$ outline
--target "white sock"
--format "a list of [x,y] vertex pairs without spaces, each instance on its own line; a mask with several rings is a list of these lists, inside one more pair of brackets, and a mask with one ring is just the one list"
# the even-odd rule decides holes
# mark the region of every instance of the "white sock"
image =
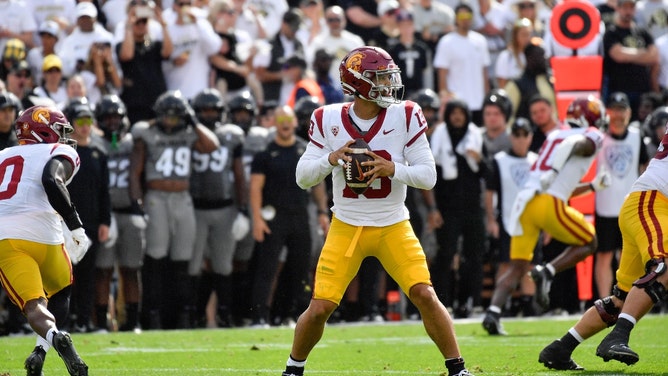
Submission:
[[55,328],[50,328],[46,335],[46,342],[47,340],[49,344],[53,344],[53,338],[56,333],[58,333],[58,330]]
[[572,328],[571,328],[567,331],[580,343],[582,343],[584,341],[584,337],[583,339],[580,334],[576,331],[574,327]]
[[488,308],[489,311],[492,312],[499,314],[501,313],[501,308],[494,305],[490,305]]
[[556,273],[555,269],[553,265],[549,263],[548,262],[545,266],[545,267],[550,273],[553,278],[556,274]]
[[637,321],[634,317],[630,315],[625,313],[622,313],[617,317],[621,319],[621,318],[625,319],[630,322],[634,325],[638,322]]
[[286,364],[287,366],[291,366],[304,368],[305,366],[306,360],[302,361],[298,361],[294,360],[290,355],[289,357]]
[[40,336],[37,336],[36,342],[36,346],[42,346],[43,349],[46,353],[51,347],[51,343],[44,338]]

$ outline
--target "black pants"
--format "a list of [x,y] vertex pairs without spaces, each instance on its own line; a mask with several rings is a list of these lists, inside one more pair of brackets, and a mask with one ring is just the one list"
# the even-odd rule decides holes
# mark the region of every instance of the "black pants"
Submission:
[[263,242],[256,244],[252,263],[253,267],[254,281],[252,291],[252,317],[254,321],[261,319],[268,320],[268,312],[271,293],[279,271],[280,255],[283,248],[287,246],[287,257],[281,273],[281,289],[276,289],[275,298],[288,306],[276,308],[287,315],[297,315],[306,308],[311,295],[311,251],[312,245],[307,213],[290,215],[283,213],[279,210],[273,220],[267,222],[272,234],[266,234]]
[[[439,247],[435,258],[430,266],[430,272],[433,284],[439,298],[447,307],[453,307],[455,301],[454,295],[460,307],[466,304],[468,300],[472,299],[473,306],[481,306],[482,274],[482,258],[486,245],[486,237],[482,211],[474,209],[468,212],[455,213],[441,212],[444,222],[442,227],[435,231]],[[456,271],[453,267],[453,258],[459,251],[459,238],[462,238],[459,267]]]

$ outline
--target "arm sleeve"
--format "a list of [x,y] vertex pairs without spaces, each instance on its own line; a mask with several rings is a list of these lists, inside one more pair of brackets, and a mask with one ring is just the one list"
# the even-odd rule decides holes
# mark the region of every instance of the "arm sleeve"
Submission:
[[54,209],[60,214],[69,230],[73,230],[83,226],[78,214],[74,206],[71,202],[69,193],[66,186],[66,182],[73,173],[74,169],[67,158],[60,156],[56,156],[45,165],[42,176],[42,182],[49,202]]

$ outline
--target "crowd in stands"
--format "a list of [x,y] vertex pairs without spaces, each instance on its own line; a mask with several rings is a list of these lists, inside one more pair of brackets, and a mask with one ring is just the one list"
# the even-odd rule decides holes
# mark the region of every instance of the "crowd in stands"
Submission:
[[[189,124],[199,122],[218,135],[218,149],[211,154],[211,167],[216,160],[230,181],[229,192],[219,198],[194,197],[195,210],[207,210],[207,206],[236,207],[225,218],[248,217],[252,159],[273,139],[277,117],[296,116],[298,135],[306,139],[310,113],[318,106],[346,101],[338,76],[340,60],[355,47],[373,45],[387,50],[401,69],[405,97],[421,105],[432,132],[440,127],[456,128],[444,140],[442,131],[431,139],[440,177],[432,193],[409,189],[407,200],[412,223],[426,250],[437,295],[458,319],[482,314],[489,303],[496,273],[508,261],[494,225],[497,182],[488,185],[498,153],[538,152],[547,132],[561,126],[550,58],[556,56],[599,56],[603,58],[601,89],[594,94],[613,110],[616,127],[609,137],[626,138],[627,128],[644,143],[631,167],[641,169],[656,149],[657,138],[665,125],[655,121],[668,104],[668,0],[590,0],[602,15],[599,33],[585,46],[573,51],[558,42],[550,29],[551,11],[560,1],[533,0],[0,0],[0,146],[12,146],[11,118],[32,105],[53,105],[63,110],[75,126],[92,128],[91,134],[79,132],[81,151],[97,164],[121,145],[121,137],[132,134],[148,154],[151,146],[149,131],[138,124],[153,124],[184,101],[185,107],[175,113]],[[312,274],[301,268],[313,267],[325,235],[321,215],[330,215],[321,198],[293,197],[292,204],[307,205],[311,235],[300,240],[310,243],[310,259],[295,270],[290,240],[270,266],[252,250],[274,248],[254,246],[253,230],[225,244],[229,249],[224,263],[212,255],[215,241],[184,244],[196,234],[171,240],[171,246],[197,249],[198,260],[178,258],[162,264],[162,258],[174,256],[155,255],[152,243],[159,238],[142,232],[155,210],[127,203],[117,206],[100,192],[122,181],[146,189],[145,176],[126,165],[112,165],[105,167],[82,169],[76,188],[82,198],[96,196],[94,218],[84,226],[94,242],[93,251],[75,268],[72,331],[121,330],[292,324],[308,299]],[[366,260],[331,321],[386,321],[387,292],[398,289],[374,260]],[[576,274],[563,272],[554,282],[551,306],[544,311],[533,301],[531,280],[524,281],[503,311],[503,315],[532,315],[563,311],[578,312],[592,301],[581,301],[575,293]],[[141,229],[130,249],[148,257],[132,257],[122,266],[103,256],[109,236],[110,218],[124,214],[132,215],[125,224]],[[196,146],[170,160],[153,160],[156,170],[185,168],[184,177],[201,167],[214,144],[199,130],[190,136]],[[618,249],[605,242],[604,261],[596,265],[596,282],[593,299],[610,294]],[[3,295],[0,335],[24,331],[21,318]],[[545,235],[533,263],[545,263],[564,248]],[[126,129],[112,138],[101,123],[118,114]],[[478,151],[451,159],[460,140]],[[397,317],[418,318],[416,310],[408,304]],[[514,146],[515,138],[533,135],[527,146]],[[137,156],[136,144],[125,150],[126,161]],[[73,195],[78,209],[92,204]],[[264,280],[252,274],[259,269],[274,280]],[[182,305],[168,302],[176,296],[189,300]],[[226,122],[238,127],[216,133]],[[159,188],[174,194],[174,185],[164,184]],[[449,139],[452,144],[444,149],[435,144]],[[279,110],[287,104],[295,113]],[[105,113],[109,106],[121,111]],[[217,118],[206,118],[210,109]],[[245,174],[246,182],[234,185]]]

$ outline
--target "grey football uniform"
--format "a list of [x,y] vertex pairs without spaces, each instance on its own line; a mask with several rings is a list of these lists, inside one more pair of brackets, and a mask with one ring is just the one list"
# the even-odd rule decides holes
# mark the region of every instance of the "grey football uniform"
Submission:
[[104,251],[97,253],[96,266],[103,269],[112,268],[117,260],[120,266],[138,269],[142,264],[145,242],[145,231],[132,224],[129,193],[128,194],[130,156],[133,145],[132,135],[128,133],[118,143],[116,147],[112,147],[110,142],[103,140],[103,146],[108,154],[109,188],[113,215],[118,229],[118,238],[115,244]]
[[237,214],[237,207],[234,203],[234,185],[233,166],[235,158],[241,158],[244,139],[244,131],[239,127],[232,124],[226,124],[217,126],[214,131],[221,145],[217,150],[209,154],[203,154],[193,151],[193,171],[190,180],[190,192],[195,206],[196,226],[196,239],[193,256],[190,261],[189,268],[189,275],[200,275],[204,258],[209,258],[214,273],[226,276],[232,274],[232,263],[235,247],[235,242],[231,232],[232,226]]
[[[242,157],[247,186],[250,180],[250,174],[251,164],[255,155],[259,152],[263,151],[273,138],[273,130],[271,131],[266,128],[258,126],[252,126],[249,130],[244,141]],[[244,261],[250,260],[254,246],[254,241],[251,230],[246,237],[241,240],[237,243],[236,251],[234,257],[235,260]]]
[[[144,202],[144,208],[149,218],[146,234],[147,241],[146,254],[155,259],[160,259],[169,255],[172,261],[189,261],[192,255],[195,238],[195,221],[194,210],[191,197],[188,191],[178,192],[172,192],[149,190],[145,193]],[[159,180],[170,180],[189,181],[191,173],[191,159],[193,146],[198,137],[194,130],[190,127],[168,134],[160,130],[157,126],[151,125],[147,122],[137,122],[131,132],[135,140],[141,139],[145,144],[146,154],[144,173],[146,181]]]

